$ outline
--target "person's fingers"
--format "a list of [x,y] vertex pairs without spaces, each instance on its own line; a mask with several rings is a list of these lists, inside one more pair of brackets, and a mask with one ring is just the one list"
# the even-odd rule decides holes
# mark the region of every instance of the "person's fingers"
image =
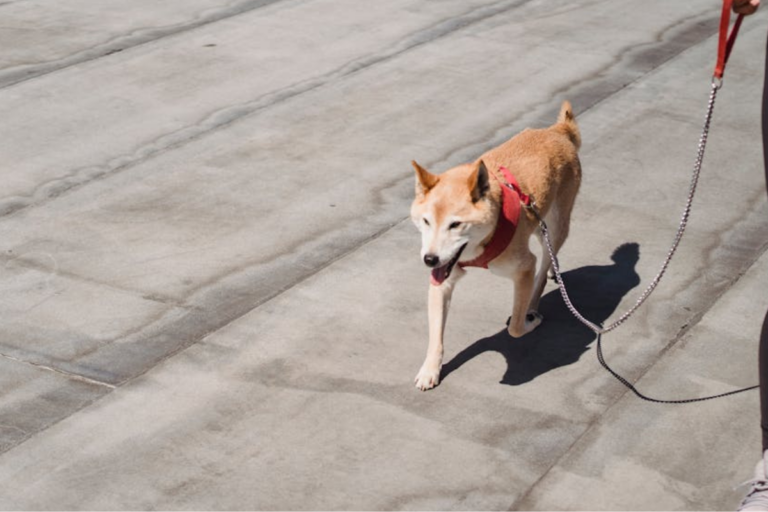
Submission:
[[752,14],[756,11],[759,6],[760,0],[734,0],[733,5],[733,9],[737,14],[741,14],[748,15]]

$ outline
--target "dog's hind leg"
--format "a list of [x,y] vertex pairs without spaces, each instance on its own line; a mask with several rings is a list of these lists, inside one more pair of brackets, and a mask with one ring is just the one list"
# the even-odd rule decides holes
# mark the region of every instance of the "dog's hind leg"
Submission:
[[531,294],[534,288],[534,276],[536,264],[536,258],[526,246],[525,252],[520,255],[513,277],[515,289],[513,309],[508,326],[508,332],[513,338],[518,338],[530,332],[540,325],[542,320],[541,316],[537,314],[528,315]]
[[[530,299],[528,313],[532,315],[538,315],[538,311],[539,303],[545,287],[547,278],[552,266],[551,259],[543,236],[541,230],[537,227],[536,234],[542,249],[542,258],[539,270],[536,276],[533,292]],[[564,242],[567,233],[563,233],[561,209],[557,203],[554,203],[545,217],[545,221],[548,227],[550,239],[552,243],[555,254],[557,253]]]
[[[562,194],[558,201],[554,202],[548,214],[545,218],[553,251],[557,255],[568,237],[570,224],[570,219],[575,200],[575,193],[570,194]],[[542,247],[542,260],[540,270],[536,277],[534,292],[531,298],[530,307],[530,312],[537,312],[540,299],[546,284],[548,274],[554,277],[551,260],[542,232],[537,228],[537,235]]]
[[540,232],[537,231],[537,236],[542,246],[542,256],[539,270],[536,275],[528,309],[528,313],[535,314],[538,310],[539,302],[544,290],[549,272],[551,268],[551,261]]

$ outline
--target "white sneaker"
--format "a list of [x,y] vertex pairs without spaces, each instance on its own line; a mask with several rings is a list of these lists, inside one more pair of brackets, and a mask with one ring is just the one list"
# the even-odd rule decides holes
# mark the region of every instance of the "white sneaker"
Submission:
[[768,511],[768,480],[766,476],[768,464],[768,449],[763,453],[763,458],[756,466],[754,479],[744,483],[752,485],[750,489],[737,511]]

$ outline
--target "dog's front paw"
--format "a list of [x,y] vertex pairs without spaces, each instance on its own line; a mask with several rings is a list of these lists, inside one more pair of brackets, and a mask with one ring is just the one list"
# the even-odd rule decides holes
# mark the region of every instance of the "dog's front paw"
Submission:
[[530,332],[539,326],[543,321],[543,315],[536,311],[532,310],[526,314],[525,329],[526,333]]
[[439,384],[440,378],[440,367],[428,367],[423,365],[415,378],[415,384],[416,388],[425,391],[433,388]]

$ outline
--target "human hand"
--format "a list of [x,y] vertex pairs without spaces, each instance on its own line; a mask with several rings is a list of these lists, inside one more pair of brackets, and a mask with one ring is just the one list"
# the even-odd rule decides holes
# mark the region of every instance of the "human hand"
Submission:
[[733,4],[732,7],[734,12],[738,14],[751,15],[756,11],[760,4],[760,0],[733,0]]

